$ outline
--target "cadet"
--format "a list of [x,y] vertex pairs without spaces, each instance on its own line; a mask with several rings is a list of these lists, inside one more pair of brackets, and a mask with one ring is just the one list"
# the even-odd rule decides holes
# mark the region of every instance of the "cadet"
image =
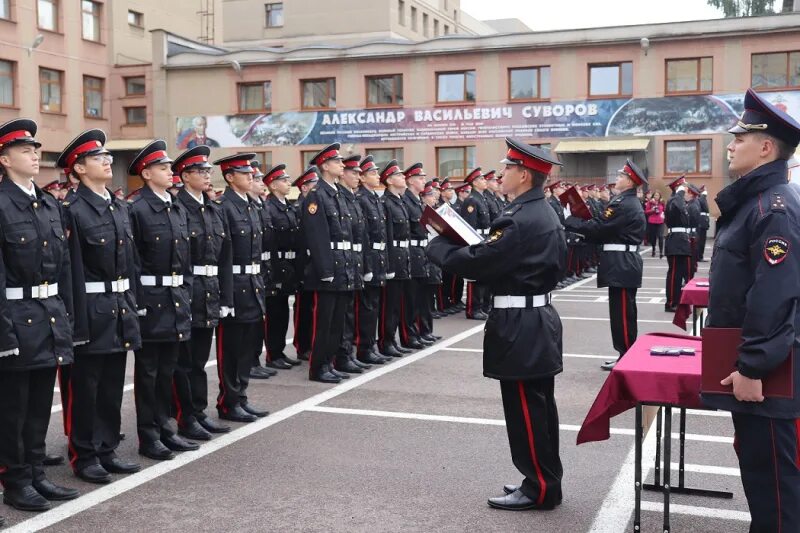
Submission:
[[127,474],[139,471],[141,465],[124,461],[115,456],[120,440],[121,412],[127,352],[141,349],[141,336],[136,304],[130,282],[136,275],[135,252],[127,203],[112,195],[107,187],[111,183],[113,158],[105,148],[106,136],[102,130],[94,129],[82,133],[58,156],[57,165],[80,182],[72,201],[64,204],[74,288],[74,328],[76,337],[85,338],[90,342],[75,347],[75,358],[70,377],[67,433],[69,440],[68,450],[72,469],[78,477],[92,483],[107,483],[111,481],[110,473]]
[[673,192],[665,207],[665,222],[667,229],[664,252],[668,260],[668,269],[666,277],[666,296],[665,311],[674,312],[679,304],[682,288],[690,278],[691,266],[691,251],[689,219],[689,214],[685,199],[686,185],[686,179],[682,176],[672,181],[669,185]]
[[[303,238],[303,234],[301,229],[299,236],[298,244],[297,271],[299,285],[298,290],[295,294],[294,311],[294,334],[293,343],[299,360],[309,360],[311,345],[313,298],[313,293],[302,288],[305,269],[308,262],[308,250]],[[296,203],[296,209],[298,220],[302,219],[305,198],[318,183],[318,168],[310,165],[291,185],[299,189],[300,195]]]
[[697,229],[697,262],[705,262],[704,256],[708,230],[710,227],[710,214],[707,199],[707,193],[705,185],[702,185],[699,189],[700,194],[698,198],[701,218],[700,223]]
[[267,416],[269,412],[248,403],[247,392],[254,355],[261,352],[265,312],[264,283],[262,268],[263,224],[259,210],[252,203],[248,195],[252,187],[253,171],[250,162],[255,156],[252,152],[224,157],[212,163],[219,166],[227,185],[220,202],[232,243],[233,314],[220,319],[216,334],[217,369],[219,380],[219,393],[217,399],[217,410],[220,418],[238,422],[253,422],[259,417]]
[[701,212],[701,208],[698,199],[700,195],[700,190],[694,185],[690,183],[687,186],[686,200],[687,198],[687,209],[689,216],[689,227],[691,230],[690,236],[691,258],[691,265],[689,279],[693,278],[697,270],[697,260],[698,254],[697,245],[697,232],[702,221]]
[[497,176],[495,170],[491,170],[483,174],[488,189],[484,193],[484,197],[488,206],[490,215],[490,221],[494,221],[499,216],[503,206],[500,200],[496,195],[496,192],[499,188]]
[[[469,196],[465,199],[461,209],[461,216],[484,237],[488,236],[488,232],[491,224],[489,207],[483,192],[487,189],[486,181],[481,172],[481,168],[477,167],[465,179],[465,184],[472,185],[472,190]],[[484,295],[486,288],[480,284],[473,281],[467,281],[467,298],[465,312],[467,319],[485,320],[489,317],[482,309],[484,302]]]
[[[34,178],[39,172],[39,158],[37,151],[41,144],[34,139],[37,129],[36,122],[26,119],[15,119],[0,126],[0,267],[0,368],[0,478],[3,486],[3,502],[20,510],[43,511],[50,508],[50,501],[75,499],[79,494],[77,490],[58,486],[46,478],[43,466],[46,436],[50,418],[57,366],[73,362],[73,333],[70,316],[73,312],[70,261],[60,206],[56,200],[36,187]],[[75,336],[75,343],[87,342],[88,337]]]
[[[436,313],[437,307],[437,299],[440,299],[442,294],[442,272],[441,268],[426,257],[426,276],[422,293],[423,298],[420,306],[426,306],[426,312],[420,313],[420,330],[427,333],[426,338],[433,342],[440,340],[441,336],[433,334],[433,319],[442,317],[445,315]],[[433,182],[429,181],[425,185],[420,197],[424,205],[435,208],[438,198]]]
[[[800,123],[749,88],[744,100],[744,112],[736,126],[728,131],[736,136],[728,146],[730,174],[738,179],[721,191],[715,199],[721,212],[710,272],[710,293],[707,327],[743,328],[735,371],[722,381],[722,385],[732,385],[733,395],[704,395],[705,403],[713,408],[731,411],[741,476],[752,519],[750,531],[756,533],[800,531],[800,449],[797,420],[800,416],[800,341],[800,314],[796,313],[800,300],[800,257],[796,248],[800,240],[800,196],[795,187],[787,183],[787,163],[800,143]],[[764,398],[762,384],[789,356],[793,358],[793,398]]]
[[559,453],[559,424],[554,392],[554,376],[562,371],[562,325],[556,309],[550,305],[550,294],[559,280],[564,267],[565,247],[564,232],[555,213],[544,201],[543,185],[552,166],[560,164],[546,152],[511,139],[505,139],[509,149],[506,156],[503,189],[517,196],[492,225],[488,239],[476,245],[465,247],[451,243],[441,237],[434,238],[427,249],[428,256],[438,264],[460,275],[487,283],[494,293],[492,317],[487,321],[484,340],[484,376],[500,380],[506,424],[513,463],[525,477],[521,485],[505,485],[506,495],[488,499],[489,506],[505,510],[552,509],[561,503],[561,482],[563,471]]
[[[623,356],[638,336],[636,293],[642,282],[643,260],[638,251],[646,230],[646,217],[636,194],[639,187],[648,183],[645,173],[631,161],[627,160],[625,165],[618,173],[615,188],[618,193],[605,209],[600,216],[586,221],[571,216],[565,223],[568,228],[585,236],[588,241],[603,244],[597,281],[597,287],[608,287],[610,320],[613,345],[619,355],[617,360]],[[611,370],[617,361],[606,361],[600,368]]]
[[212,166],[208,161],[210,147],[199,145],[182,153],[172,165],[172,172],[181,179],[183,186],[177,194],[176,200],[184,209],[187,215],[192,269],[191,336],[189,342],[182,342],[174,377],[176,416],[180,434],[185,437],[198,440],[210,440],[212,433],[227,433],[231,427],[221,425],[204,412],[208,406],[208,390],[205,366],[209,359],[214,330],[219,325],[219,319],[229,316],[234,312],[233,306],[231,237],[219,203],[210,200],[206,192],[210,187]]

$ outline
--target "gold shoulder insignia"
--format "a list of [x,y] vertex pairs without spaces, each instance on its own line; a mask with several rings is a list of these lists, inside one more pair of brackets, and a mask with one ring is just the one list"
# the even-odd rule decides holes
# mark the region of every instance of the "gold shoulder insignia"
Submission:
[[487,242],[491,243],[495,242],[501,238],[503,234],[503,230],[499,229],[496,229],[490,236]]
[[609,207],[607,208],[606,209],[604,214],[605,216],[605,218],[611,218],[615,212],[613,208]]

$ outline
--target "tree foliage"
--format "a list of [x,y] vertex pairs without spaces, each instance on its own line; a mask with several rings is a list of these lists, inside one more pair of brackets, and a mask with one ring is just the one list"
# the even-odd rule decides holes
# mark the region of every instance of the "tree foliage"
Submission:
[[707,0],[707,4],[722,10],[726,18],[733,17],[743,17],[773,14],[774,10],[773,7],[776,0]]

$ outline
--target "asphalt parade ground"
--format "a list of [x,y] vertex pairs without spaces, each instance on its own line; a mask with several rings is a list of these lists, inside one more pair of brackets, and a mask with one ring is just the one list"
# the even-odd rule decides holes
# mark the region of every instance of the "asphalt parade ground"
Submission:
[[[123,404],[123,430],[127,435],[118,452],[121,457],[141,461],[144,470],[131,476],[114,476],[114,483],[100,487],[75,478],[67,465],[47,468],[52,481],[81,489],[82,497],[37,515],[0,507],[8,522],[7,531],[98,532],[134,531],[461,532],[539,531],[548,532],[616,532],[633,530],[633,410],[612,419],[612,436],[608,441],[575,446],[576,433],[607,374],[598,367],[613,354],[609,330],[607,290],[597,289],[594,277],[555,293],[554,302],[564,322],[564,372],[555,379],[561,427],[561,454],[564,467],[563,504],[554,511],[507,512],[488,508],[486,498],[502,494],[502,485],[522,481],[510,458],[498,382],[482,377],[482,322],[465,320],[462,313],[436,321],[436,333],[444,337],[438,344],[333,386],[308,381],[306,363],[268,380],[252,380],[249,392],[251,404],[272,410],[272,414],[250,425],[233,424],[234,431],[203,444],[199,451],[179,454],[175,460],[159,463],[137,456],[131,354]],[[733,430],[727,413],[690,411],[687,422],[686,485],[734,492],[733,500],[672,495],[672,532],[747,532],[749,517],[732,444]],[[678,331],[663,308],[666,259],[652,258],[646,251],[644,281],[638,295],[639,332]],[[662,531],[661,495],[644,493],[642,532]],[[48,452],[66,453],[58,392],[48,435]],[[652,480],[654,430],[645,438],[645,471]],[[212,356],[209,371],[210,390],[216,392],[216,367]],[[707,273],[708,262],[700,264],[700,277]]]

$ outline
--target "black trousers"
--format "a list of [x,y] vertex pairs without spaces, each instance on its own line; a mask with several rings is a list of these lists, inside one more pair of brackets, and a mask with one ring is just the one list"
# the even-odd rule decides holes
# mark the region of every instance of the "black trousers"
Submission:
[[799,441],[800,421],[793,419],[775,419],[745,414],[731,413],[735,431],[734,445],[739,461],[742,481],[751,516],[750,533],[800,532],[800,465],[797,460],[800,455]]
[[312,312],[311,355],[309,361],[309,377],[316,377],[332,364],[342,339],[345,317],[345,312],[348,301],[352,298],[352,293],[343,291],[316,291],[311,294],[312,306]]
[[46,477],[42,465],[45,455],[45,443],[52,405],[56,375],[56,367],[42,369],[0,372],[0,451],[0,481],[5,488],[20,488],[30,485],[35,480],[42,480]]
[[434,287],[434,303],[432,308],[437,311],[442,312],[451,305],[450,301],[446,299],[445,292],[445,287],[444,283],[440,283]]
[[173,377],[181,347],[179,342],[143,342],[140,350],[135,351],[134,393],[137,418],[137,429],[140,445],[153,442],[176,433],[171,421],[171,415],[173,392],[172,385]]
[[401,308],[400,339],[402,345],[406,345],[414,340],[419,338],[420,334],[417,321],[420,309],[423,304],[422,295],[422,289],[424,286],[424,280],[419,278],[413,278],[406,281],[404,287],[401,297]]
[[637,288],[629,288],[609,287],[609,302],[610,322],[613,346],[618,353],[620,358],[624,355],[637,338],[638,332],[637,318],[638,316],[636,298]]
[[380,313],[378,331],[378,343],[379,349],[382,353],[388,346],[396,343],[395,334],[397,332],[401,319],[401,311],[400,307],[403,293],[408,280],[389,280],[382,289],[380,301]]
[[294,311],[294,335],[293,344],[298,355],[310,352],[311,348],[312,317],[313,303],[313,292],[301,291],[295,294]]
[[529,381],[500,381],[507,430],[513,463],[524,476],[520,490],[528,497],[540,504],[558,503],[561,498],[561,481],[563,474],[563,469],[559,454],[559,425],[557,408],[554,396],[554,378]]
[[438,292],[441,286],[437,285],[427,284],[423,282],[421,285],[421,303],[417,326],[421,335],[431,335],[433,332],[433,319],[432,312],[436,309]]
[[350,358],[354,348],[357,328],[355,312],[356,304],[358,300],[358,294],[362,291],[356,291],[345,301],[344,320],[342,331],[342,335],[336,355],[337,364],[339,361],[343,362]]
[[476,313],[481,312],[484,304],[486,288],[484,285],[474,282],[467,282],[467,297],[465,313],[467,318],[472,318]]
[[60,399],[62,407],[62,418],[64,435],[68,437],[68,422],[67,418],[69,411],[69,399],[70,389],[69,385],[72,367],[72,365],[62,365],[57,367],[57,378],[59,386],[60,395]]
[[450,307],[458,304],[462,302],[464,283],[463,279],[446,271],[442,271],[443,287],[443,292],[445,303],[445,307]]
[[213,338],[214,328],[192,328],[190,341],[181,343],[180,350],[173,380],[174,394],[173,400],[174,410],[179,427],[185,427],[206,416],[205,411],[208,405],[208,393],[207,374],[204,368],[209,359]]
[[656,249],[657,246],[659,255],[663,255],[664,241],[663,229],[664,225],[663,224],[654,224],[647,222],[647,240],[649,245],[652,246],[652,255],[655,255]]
[[286,347],[286,334],[287,336],[290,317],[289,300],[289,294],[280,292],[276,295],[267,297],[266,302],[265,335],[266,355],[266,361],[272,361],[278,358],[282,358],[284,350]]
[[667,306],[676,306],[680,303],[681,292],[682,288],[690,278],[691,267],[692,261],[690,256],[676,255],[670,255],[668,258],[668,268],[666,280],[666,288]]
[[376,342],[376,337],[379,315],[379,309],[381,293],[381,287],[377,286],[365,286],[363,290],[355,292],[354,314],[357,334],[354,344],[356,345],[357,355],[360,356],[371,350]]
[[223,412],[227,412],[234,407],[247,401],[247,389],[249,385],[249,374],[254,361],[254,354],[260,353],[263,339],[263,322],[251,322],[245,323],[222,319],[217,328],[216,346],[217,350],[217,368],[219,380],[219,393],[217,399],[217,410]]
[[72,468],[77,471],[91,465],[114,458],[119,442],[121,419],[121,411],[127,354],[126,351],[106,354],[77,354],[73,363],[69,386],[70,400],[67,429],[69,441],[68,454]]
[[696,234],[697,238],[696,259],[699,260],[704,260],[704,253],[707,240],[707,229],[697,229]]

